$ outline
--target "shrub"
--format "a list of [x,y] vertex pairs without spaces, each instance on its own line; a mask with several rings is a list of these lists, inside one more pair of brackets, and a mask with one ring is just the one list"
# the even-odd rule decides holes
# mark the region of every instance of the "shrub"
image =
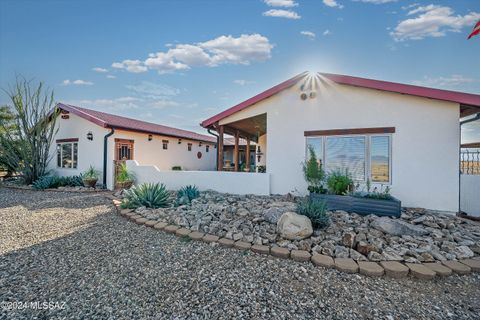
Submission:
[[318,160],[315,152],[312,146],[308,146],[309,154],[309,158],[307,162],[303,163],[303,169],[304,177],[308,184],[308,190],[311,192],[322,193],[323,188],[322,183],[325,177],[325,173],[320,162]]
[[89,169],[88,169],[83,173],[82,174],[82,179],[89,180],[94,180],[98,179],[100,172],[94,168],[94,167],[90,165]]
[[183,205],[191,203],[192,200],[199,197],[200,193],[197,187],[193,185],[189,185],[180,189],[177,193],[177,197],[176,204],[179,205]]
[[34,181],[33,186],[35,189],[39,189],[43,190],[43,189],[63,187],[67,186],[72,187],[83,186],[82,177],[80,176],[68,176],[64,177],[54,176],[44,176]]
[[352,194],[353,196],[358,197],[374,199],[383,200],[392,200],[393,198],[394,197],[390,195],[390,188],[391,187],[387,186],[383,190],[383,185],[381,185],[380,192],[376,186],[373,191],[369,191],[370,189],[367,185],[367,192],[356,192]]
[[266,166],[260,165],[256,167],[258,168],[257,169],[259,173],[266,173]]
[[353,181],[347,171],[344,174],[339,171],[332,171],[328,176],[327,180],[327,184],[329,192],[330,192],[337,195],[343,195],[353,190]]
[[138,186],[135,186],[128,190],[125,190],[124,195],[122,202],[122,208],[128,208],[133,209],[144,206],[150,208],[163,208],[169,206],[169,194],[166,189],[164,184],[152,183],[145,183]]
[[121,163],[119,169],[117,173],[116,180],[117,183],[133,182],[135,180],[135,176],[134,175],[128,168],[126,164],[127,163]]
[[327,227],[330,223],[330,218],[327,212],[327,205],[325,201],[321,201],[317,200],[313,201],[309,199],[302,201],[297,204],[297,211],[298,213],[307,217],[311,220],[313,226],[318,228]]
[[174,171],[182,171],[182,167],[180,166],[173,166],[172,169]]

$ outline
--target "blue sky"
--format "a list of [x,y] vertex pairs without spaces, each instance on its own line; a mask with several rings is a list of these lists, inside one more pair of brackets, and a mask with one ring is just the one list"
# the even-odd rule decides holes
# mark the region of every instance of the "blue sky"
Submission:
[[[0,0],[0,88],[7,88],[17,74],[44,81],[55,90],[55,100],[200,132],[199,122],[212,115],[305,70],[339,73],[476,93],[480,93],[480,37],[465,40],[473,26],[480,18],[480,0],[428,1],[400,0],[332,0],[152,1],[47,1]],[[480,140],[480,123],[466,126],[464,141]],[[1,92],[0,103],[8,103],[7,97]]]

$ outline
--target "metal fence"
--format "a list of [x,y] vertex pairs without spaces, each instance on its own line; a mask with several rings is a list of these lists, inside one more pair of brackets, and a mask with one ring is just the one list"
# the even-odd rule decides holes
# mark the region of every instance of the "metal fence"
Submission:
[[475,149],[477,150],[462,150],[460,154],[460,169],[462,174],[471,175],[480,175],[480,149]]

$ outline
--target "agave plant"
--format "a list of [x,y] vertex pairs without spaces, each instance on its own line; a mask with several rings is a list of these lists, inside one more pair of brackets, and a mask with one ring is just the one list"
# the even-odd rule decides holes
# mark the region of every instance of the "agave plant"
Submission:
[[323,227],[327,227],[331,223],[330,217],[327,211],[327,206],[325,201],[313,201],[308,199],[302,201],[297,204],[297,213],[309,217],[314,227],[322,228]]
[[132,209],[144,206],[150,208],[163,208],[169,206],[169,194],[166,189],[164,184],[152,183],[146,183],[136,186],[134,186],[128,190],[125,190],[124,197],[122,201],[122,207]]
[[179,190],[177,193],[177,197],[176,204],[179,205],[183,205],[188,204],[194,199],[199,197],[200,193],[197,187],[193,185],[187,185]]

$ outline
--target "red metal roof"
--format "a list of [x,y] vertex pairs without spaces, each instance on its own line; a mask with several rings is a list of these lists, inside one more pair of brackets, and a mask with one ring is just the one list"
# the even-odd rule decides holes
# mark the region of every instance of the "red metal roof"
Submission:
[[[425,87],[377,80],[356,77],[344,75],[325,73],[318,73],[318,75],[326,78],[339,84],[355,86],[385,91],[422,97],[458,103],[464,106],[480,108],[480,95]],[[251,98],[220,113],[200,123],[203,127],[207,127],[211,126],[218,121],[261,101],[283,90],[292,86],[308,74],[306,71]]]
[[57,103],[57,107],[72,113],[105,128],[113,128],[145,133],[162,135],[166,136],[189,139],[207,142],[211,142],[216,143],[216,137],[204,135],[189,131],[174,128],[157,124],[124,117],[89,109],[61,103]]

